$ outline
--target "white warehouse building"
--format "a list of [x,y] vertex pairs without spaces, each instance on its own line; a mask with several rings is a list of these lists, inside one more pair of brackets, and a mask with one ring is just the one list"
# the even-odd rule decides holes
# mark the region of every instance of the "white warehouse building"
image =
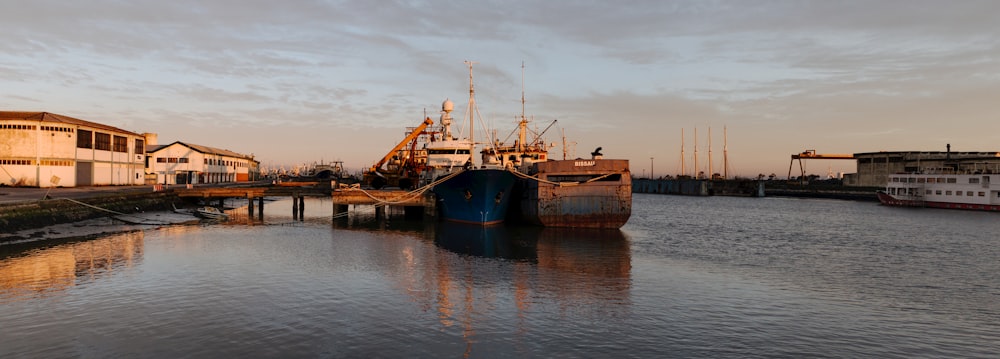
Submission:
[[[177,141],[167,145],[159,145],[151,144],[147,146],[148,164],[148,173],[156,175],[156,184],[184,184],[238,182],[253,181],[259,179],[259,162],[251,155],[246,155],[227,150]],[[156,141],[154,136],[150,135],[150,142]]]
[[11,186],[50,187],[64,187],[106,185],[136,185],[144,183],[145,163],[145,139],[144,135],[101,124],[47,112],[0,111],[0,184]]

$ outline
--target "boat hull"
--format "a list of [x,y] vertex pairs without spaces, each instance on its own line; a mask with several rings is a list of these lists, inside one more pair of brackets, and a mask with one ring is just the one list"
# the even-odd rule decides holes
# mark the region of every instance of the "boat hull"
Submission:
[[512,189],[516,180],[515,176],[506,170],[498,169],[471,169],[462,172],[444,182],[433,187],[432,191],[436,197],[436,204],[441,218],[448,221],[488,225],[502,223],[505,219],[512,196]]
[[954,209],[978,210],[989,211],[1000,211],[1000,205],[986,204],[963,203],[915,200],[899,198],[886,193],[880,190],[877,194],[881,204],[888,206],[901,207],[922,207],[931,208]]
[[603,228],[621,228],[631,216],[632,189],[631,177],[628,167],[628,160],[597,159],[593,160],[563,160],[535,163],[531,172],[533,178],[519,179],[518,198],[518,209],[517,218],[524,222],[549,227]]
[[215,208],[207,207],[202,207],[204,208],[199,208],[193,211],[194,215],[200,218],[207,219],[224,219],[229,218],[227,214]]

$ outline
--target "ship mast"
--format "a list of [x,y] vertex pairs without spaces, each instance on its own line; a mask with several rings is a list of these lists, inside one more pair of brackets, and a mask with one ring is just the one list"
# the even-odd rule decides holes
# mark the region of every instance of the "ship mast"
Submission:
[[470,93],[468,109],[469,133],[470,149],[470,161],[474,169],[475,166],[475,155],[473,155],[475,151],[474,132],[475,103],[473,79],[473,64],[478,63],[476,62],[467,60],[463,62],[469,67],[469,93]]
[[521,118],[519,124],[519,139],[516,150],[519,154],[524,152],[525,144],[527,133],[527,122],[525,114],[525,101],[524,78],[524,74],[525,68],[523,60],[522,63],[522,92],[521,101],[522,109]]

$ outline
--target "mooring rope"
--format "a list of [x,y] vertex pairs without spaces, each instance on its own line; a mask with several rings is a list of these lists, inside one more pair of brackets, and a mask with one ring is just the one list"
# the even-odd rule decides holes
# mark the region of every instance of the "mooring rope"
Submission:
[[101,211],[109,213],[120,216],[129,216],[139,218],[143,220],[141,222],[128,220],[122,218],[114,217],[109,217],[129,224],[144,225],[165,225],[174,224],[169,222],[163,221],[157,221],[148,219],[133,215],[115,211],[108,209],[103,208],[93,205],[72,199],[68,198],[54,198],[68,201],[91,208]]
[[356,188],[350,188],[349,191],[360,191],[371,199],[376,201],[374,206],[382,206],[403,203],[424,193],[431,188],[465,171],[463,170],[459,170],[436,180],[424,186],[406,193],[393,200],[380,200],[364,189]]
[[543,183],[549,184],[562,187],[566,187],[575,186],[600,180],[605,178],[618,173],[610,173],[606,174],[581,182],[556,182],[543,179],[537,177],[522,173],[518,171],[511,169],[507,170],[511,172],[516,176],[526,179],[533,180]]

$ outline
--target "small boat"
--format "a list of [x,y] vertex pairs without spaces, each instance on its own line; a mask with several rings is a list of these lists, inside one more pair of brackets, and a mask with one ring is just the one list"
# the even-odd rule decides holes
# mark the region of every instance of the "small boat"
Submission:
[[224,219],[228,218],[228,215],[217,208],[209,206],[198,208],[193,211],[194,215],[200,218],[209,219]]
[[892,174],[888,176],[885,190],[878,192],[878,197],[883,206],[922,207],[1000,211],[1000,174],[991,173],[987,171],[971,172],[961,172],[950,169],[932,169],[919,173],[910,173]]

